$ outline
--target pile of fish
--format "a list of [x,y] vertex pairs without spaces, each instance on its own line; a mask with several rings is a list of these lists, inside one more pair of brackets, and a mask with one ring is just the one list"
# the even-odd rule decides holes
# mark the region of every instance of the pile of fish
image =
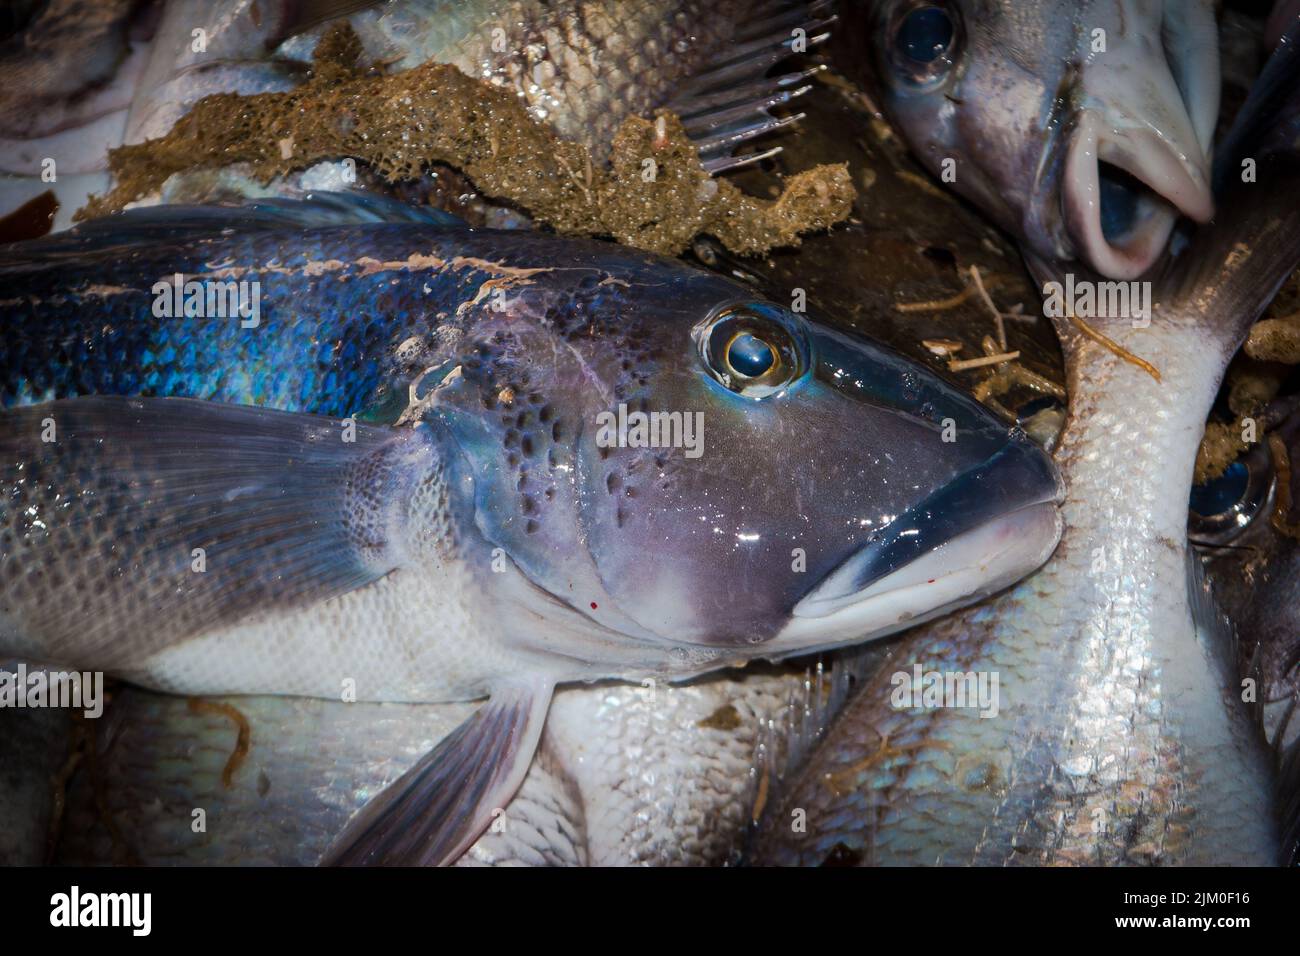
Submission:
[[[0,115],[7,206],[43,193],[43,161],[80,175],[41,216],[48,234],[0,248],[0,676],[74,671],[79,692],[109,677],[102,717],[30,705],[0,713],[0,807],[19,824],[0,836],[4,862],[371,864],[1278,863],[1296,855],[1300,766],[1293,740],[1297,631],[1263,612],[1288,598],[1291,406],[1281,398],[1265,424],[1272,437],[1193,503],[1193,535],[1216,523],[1208,564],[1187,539],[1193,463],[1227,365],[1300,256],[1300,169],[1300,16],[1281,17],[1273,53],[1235,115],[1222,118],[1214,3],[809,2],[599,4],[390,0],[381,4],[49,2],[17,14],[0,61],[45,108],[34,116],[10,83]],[[291,89],[324,33],[345,17],[375,70],[439,60],[519,93],[536,119],[600,149],[621,117],[667,105],[684,117],[706,169],[760,191],[816,142],[819,161],[846,162],[862,192],[855,222],[765,261],[732,259],[701,238],[692,263],[527,228],[488,229],[375,190],[338,191],[341,162],[265,185],[232,168],[222,184],[246,201],[196,204],[211,181],[181,177],[156,203],[66,229],[71,206],[107,186],[107,150],[164,134],[203,94]],[[959,375],[1008,370],[1025,363],[996,403],[976,401]],[[1134,280],[1134,294],[1110,311],[1075,294]],[[945,334],[940,348],[898,319],[900,303]],[[983,341],[984,360],[939,364]]]

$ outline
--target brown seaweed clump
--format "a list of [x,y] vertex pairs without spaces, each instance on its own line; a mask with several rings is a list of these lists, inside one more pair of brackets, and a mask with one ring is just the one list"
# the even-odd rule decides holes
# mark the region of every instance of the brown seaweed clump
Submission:
[[1219,476],[1250,446],[1243,440],[1243,427],[1241,423],[1211,422],[1207,423],[1197,455],[1194,468],[1193,483],[1200,484]]
[[1267,413],[1268,406],[1276,398],[1295,365],[1300,364],[1300,270],[1296,270],[1282,287],[1262,318],[1252,326],[1240,355],[1235,359],[1227,374],[1229,409],[1237,419],[1233,422],[1208,422],[1196,461],[1194,480],[1199,483],[1218,477],[1234,461],[1248,450],[1251,444],[1244,440],[1246,419],[1256,419],[1255,441],[1264,441],[1266,432],[1276,424]]
[[1246,354],[1256,360],[1281,362],[1290,365],[1300,364],[1300,270],[1296,270],[1280,290],[1260,320],[1253,326],[1243,347]]
[[393,75],[364,74],[357,64],[360,48],[351,27],[341,26],[321,39],[310,78],[293,91],[252,95],[218,94],[201,99],[164,137],[112,150],[108,159],[117,185],[79,211],[78,219],[104,215],[155,192],[175,172],[245,163],[263,183],[322,161],[352,157],[391,183],[415,179],[433,164],[446,164],[463,172],[483,195],[524,210],[536,221],[565,234],[611,236],[620,242],[662,254],[680,254],[698,233],[713,234],[732,252],[747,254],[799,243],[799,234],[826,228],[848,217],[855,194],[845,165],[822,165],[791,176],[773,201],[750,197],[728,181],[710,178],[676,116],[660,110],[653,120],[630,116],[615,133],[609,166],[595,162],[587,146],[559,138],[550,128],[532,118],[514,93],[467,76],[451,65],[430,63]]

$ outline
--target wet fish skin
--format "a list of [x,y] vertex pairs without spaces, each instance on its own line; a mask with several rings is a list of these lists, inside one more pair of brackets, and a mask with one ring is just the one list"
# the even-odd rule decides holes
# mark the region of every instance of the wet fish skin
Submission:
[[[1281,858],[1271,763],[1240,692],[1230,635],[1186,545],[1187,497],[1196,451],[1224,369],[1250,326],[1300,259],[1294,207],[1279,208],[1270,197],[1294,190],[1300,168],[1296,160],[1296,60],[1289,50],[1270,61],[1229,138],[1269,164],[1271,189],[1254,192],[1227,173],[1220,214],[1163,273],[1150,325],[1119,316],[1090,320],[1123,348],[1153,364],[1160,378],[1100,345],[1066,317],[1056,321],[1066,359],[1071,410],[1056,456],[1067,482],[1066,531],[1054,559],[1007,594],[902,638],[891,663],[867,683],[779,805],[807,809],[808,834],[789,833],[780,811],[770,817],[752,849],[755,862],[819,862],[834,854],[867,863],[1272,864]],[[984,719],[971,709],[899,707],[892,697],[894,664],[932,671],[999,675],[1001,700],[997,718]],[[1055,268],[1039,262],[1039,275],[1060,278]],[[1228,153],[1221,168],[1231,170],[1239,156]]]
[[[467,75],[512,90],[526,103],[529,113],[564,137],[587,145],[599,162],[607,157],[614,133],[625,118],[667,105],[683,117],[705,168],[717,173],[756,160],[731,156],[737,146],[796,121],[799,115],[776,117],[771,112],[810,90],[799,72],[768,78],[771,66],[826,39],[830,17],[828,0],[727,0],[719,5],[690,0],[654,0],[637,4],[557,2],[534,0],[392,0],[382,3],[339,3],[337,7],[363,9],[308,27],[292,4],[267,11],[249,0],[226,0],[216,6],[197,0],[173,0],[167,11],[150,64],[134,100],[125,137],[128,144],[163,135],[201,96],[218,92],[254,93],[289,88],[309,69],[320,38],[345,18],[361,42],[364,60],[386,69],[410,69],[428,62],[451,63]],[[201,180],[186,172],[179,177],[184,201],[211,200]],[[212,38],[208,51],[190,49],[189,33],[197,22]],[[285,195],[310,188],[290,175],[278,186]],[[258,195],[259,183],[240,183],[241,195]],[[268,47],[276,48],[272,61],[264,56]],[[779,144],[762,153],[779,153]]]
[[[347,819],[471,713],[472,704],[347,704],[303,698],[237,697],[223,699],[248,719],[251,745],[227,788],[221,779],[235,746],[237,727],[231,720],[213,711],[192,712],[185,699],[123,686],[95,730],[101,783],[98,793],[83,768],[71,784],[57,862],[64,865],[100,865],[130,859],[145,865],[315,865]],[[799,691],[805,672],[800,668],[787,673],[775,669],[654,688],[620,683],[558,690],[534,763],[502,816],[460,859],[458,866],[547,865],[719,865],[732,860],[747,822],[754,786],[749,769],[769,721],[780,724],[792,693]],[[735,726],[701,726],[721,708],[734,708]],[[193,809],[205,809],[206,830],[193,831]],[[100,798],[120,838],[115,840],[98,805]]]
[[[1059,534],[1057,478],[1043,454],[959,392],[890,353],[753,298],[743,286],[670,262],[603,245],[421,222],[409,208],[376,222],[373,197],[356,223],[356,199],[326,198],[241,209],[156,207],[8,251],[0,269],[19,294],[5,302],[6,359],[0,437],[8,464],[0,632],[8,654],[107,671],[145,686],[189,694],[264,693],[335,697],[350,684],[359,700],[427,702],[491,698],[350,825],[351,861],[455,859],[524,776],[555,684],[607,677],[681,679],[739,661],[855,642],[1000,588],[1045,560]],[[176,275],[213,282],[259,282],[258,316],[167,318]],[[600,436],[631,410],[689,413],[700,444],[658,451]],[[421,815],[435,833],[387,830],[388,800],[434,800]],[[475,760],[475,779],[441,776],[466,746],[498,748]],[[742,340],[767,371],[743,376],[728,364]],[[812,431],[826,436],[816,450],[792,437]],[[799,500],[797,516],[770,502]]]
[[54,187],[60,204],[54,220],[56,228],[67,228],[72,214],[91,194],[108,189],[107,150],[122,143],[132,97],[147,60],[150,3],[137,0],[61,0],[29,5],[27,17],[18,12],[11,26],[17,31],[0,44],[0,215],[7,215]]
[[[1278,772],[1276,806],[1282,837],[1282,863],[1293,866],[1300,862],[1300,725],[1296,712],[1300,699],[1300,623],[1297,619],[1297,573],[1300,569],[1300,544],[1294,536],[1294,518],[1276,511],[1282,472],[1275,467],[1272,445],[1277,438],[1293,463],[1300,453],[1297,431],[1300,424],[1289,397],[1264,410],[1259,419],[1275,418],[1268,426],[1269,440],[1250,449],[1240,463],[1251,475],[1239,500],[1231,504],[1251,516],[1244,529],[1225,533],[1219,523],[1208,525],[1201,516],[1194,516],[1191,531],[1203,528],[1219,532],[1198,546],[1213,596],[1232,623],[1235,639],[1235,671],[1240,688]],[[1292,465],[1290,479],[1293,502],[1300,476]],[[1287,532],[1278,529],[1278,519],[1289,524]]]
[[[638,4],[483,0],[467,3],[454,0],[378,4],[349,18],[369,57],[379,62],[395,59],[395,68],[407,69],[429,61],[452,63],[466,74],[511,89],[525,100],[532,116],[553,126],[562,137],[586,143],[603,154],[620,122],[629,115],[644,115],[673,99],[685,84],[721,61],[753,22],[793,10],[792,26],[814,22],[805,4],[726,0],[715,4],[694,0],[655,0]],[[286,44],[282,52],[302,59],[320,33],[320,28]]]
[[[756,863],[821,863],[842,845],[865,864],[1030,865],[1267,864],[1276,857],[1268,764],[1239,699],[1223,636],[1194,628],[1186,594],[1185,507],[1166,488],[1190,481],[1190,465],[1219,372],[1198,348],[1179,354],[1143,335],[1120,339],[1159,366],[1164,385],[1074,335],[1064,339],[1071,384],[1071,416],[1056,457],[1067,477],[1066,536],[1050,564],[1004,596],[906,636],[889,665],[866,685],[805,769],[753,852]],[[985,719],[974,709],[896,710],[894,673],[910,675],[915,662],[926,671],[997,674],[1000,697],[997,717]],[[789,809],[807,809],[808,834],[788,831]],[[1191,408],[1185,386],[1198,380],[1203,393]],[[1144,409],[1143,421],[1133,421],[1132,409]]]
[[[121,0],[93,18],[77,12],[77,0],[64,0],[72,8],[60,33],[37,21],[33,43],[50,45],[55,56],[81,44],[104,55],[76,58],[47,89],[37,89],[48,77],[31,69],[25,57],[0,53],[0,79],[19,92],[9,130],[0,125],[0,177],[0,211],[10,212],[51,186],[41,178],[46,158],[58,163],[60,211],[53,226],[63,230],[89,195],[107,190],[107,150],[162,136],[203,97],[220,93],[254,94],[292,90],[306,75],[316,43],[326,30],[346,19],[357,31],[369,61],[390,69],[407,69],[432,60],[454,64],[468,74],[517,91],[537,119],[605,156],[613,132],[624,118],[670,104],[680,113],[694,113],[691,130],[711,171],[730,167],[734,146],[783,125],[768,112],[808,90],[795,76],[763,79],[769,67],[787,56],[796,27],[810,46],[825,37],[826,2],[728,0],[720,6],[692,0],[658,0],[630,5],[529,0],[402,0],[300,4],[259,0],[170,0],[147,5],[130,37],[131,14],[141,5]],[[336,164],[320,164],[316,170],[284,177],[268,186],[237,165],[215,184],[210,170],[179,173],[164,191],[165,202],[197,202],[272,194],[297,196],[318,187]],[[70,82],[73,89],[104,87],[88,103],[59,92]],[[700,96],[736,91],[709,106]],[[33,95],[50,100],[44,109],[30,109]],[[52,117],[66,113],[68,119],[54,127]],[[111,29],[111,44],[99,34]]]
[[[5,82],[0,97],[0,143],[45,137],[71,125],[87,122],[111,113],[124,112],[129,100],[129,86],[110,82],[132,55],[132,23],[145,5],[138,0],[105,0],[99,3],[82,0],[59,0],[36,5],[18,31],[0,41],[0,61]],[[11,171],[8,157],[4,170]]]
[[[348,704],[290,697],[236,697],[212,700],[235,708],[250,724],[250,747],[226,784],[223,778],[236,747],[238,725],[214,709],[192,710],[187,699],[123,686],[93,729],[99,784],[86,772],[88,756],[71,784],[57,862],[64,864],[99,864],[133,862],[146,865],[313,865],[350,815],[473,711],[471,704]],[[195,809],[204,810],[204,828],[194,828]]]
[[[1292,722],[1278,727],[1297,691],[1296,655],[1300,652],[1300,630],[1295,619],[1297,577],[1295,571],[1300,560],[1300,542],[1275,527],[1276,489],[1263,499],[1242,530],[1198,545],[1215,598],[1233,624],[1238,638],[1237,667],[1243,678],[1249,677],[1258,684],[1258,699],[1262,707],[1267,739],[1276,750],[1284,749],[1300,731]],[[1268,444],[1260,443],[1240,461],[1253,475],[1243,495],[1255,499],[1254,482],[1262,480],[1264,488],[1279,480]],[[1268,434],[1282,441],[1290,456],[1300,452],[1296,432],[1300,422],[1292,415]],[[1292,469],[1290,474],[1293,497],[1298,474]]]
[[[551,123],[561,135],[604,147],[621,119],[663,104],[673,91],[726,47],[735,33],[738,17],[762,6],[752,0],[728,0],[721,8],[689,0],[663,0],[633,5],[538,2],[534,0],[392,0],[365,5],[345,18],[355,29],[368,59],[393,69],[409,69],[430,61],[451,63],[467,74],[516,90],[539,120]],[[318,25],[285,39],[285,30],[295,31],[291,5],[228,0],[217,3],[175,0],[168,4],[148,70],[134,102],[125,142],[138,142],[164,134],[202,95],[230,90],[233,77],[242,76],[240,88],[252,93],[252,84],[269,83],[268,90],[295,79],[287,64],[307,65],[318,40],[337,20]],[[193,51],[191,31],[203,28],[208,41],[206,51]],[[268,61],[268,43],[273,47],[277,63]]]
[[[534,762],[506,812],[505,830],[485,833],[457,865],[716,865],[734,860],[754,806],[759,775],[768,771],[770,793],[779,793],[776,777],[799,730],[786,720],[788,704],[801,717],[806,667],[799,661],[778,669],[752,665],[679,685],[658,684],[653,697],[639,684],[604,683],[558,689]],[[230,791],[220,787],[219,773],[235,739],[230,721],[207,715],[196,727],[185,701],[132,688],[125,693],[150,699],[148,736],[132,735],[129,747],[114,747],[106,793],[132,852],[143,862],[178,860],[233,863],[268,857],[310,865],[347,812],[297,831],[284,826],[259,844],[259,813],[276,820],[314,819],[323,789],[316,780],[351,767],[357,790],[373,794],[417,758],[419,746],[386,734],[361,716],[370,706],[408,715],[412,737],[433,738],[461,718],[437,719],[443,709],[466,712],[465,705],[355,705],[299,700],[294,705],[350,712],[356,731],[343,724],[328,740],[316,735],[330,725],[324,718],[286,719],[278,710],[283,699],[232,698],[252,723],[252,748]],[[921,315],[897,323],[890,296],[866,297],[855,311],[855,298],[867,291],[890,247],[870,247],[875,267],[841,271],[845,232],[809,238],[796,256],[802,270],[788,264],[768,288],[785,290],[804,273],[811,302],[839,306],[837,320],[857,316],[856,327],[898,349],[924,353],[908,331]],[[859,214],[879,232],[882,210],[925,210],[911,234],[920,245],[947,243],[957,236],[959,262],[978,252],[985,231],[971,210],[930,194],[915,179],[884,175],[864,197]],[[858,105],[819,99],[810,103],[800,138],[787,144],[787,170],[827,161],[843,141],[846,109],[855,112],[854,134],[878,145],[869,114]],[[75,864],[112,861],[113,844],[100,825],[85,782],[79,777],[72,792],[60,863]],[[165,827],[145,829],[131,824],[160,797],[180,815],[197,805],[226,822],[210,839],[186,836],[184,855],[176,851],[177,834]],[[945,295],[953,279],[928,257],[919,257],[906,277],[927,297]],[[970,316],[949,312],[936,315],[928,335],[969,335]],[[995,272],[1012,249],[994,233],[998,249],[977,262]],[[1020,325],[1009,330],[1016,348],[1031,349]],[[869,161],[857,153],[849,158],[855,181]],[[264,769],[271,784],[264,797],[257,798],[256,778]],[[761,749],[770,735],[777,742],[770,760]],[[165,777],[155,765],[172,752]],[[131,723],[146,710],[139,707],[122,720]],[[302,780],[301,790],[290,786],[286,773]],[[285,748],[294,737],[304,741],[290,752]],[[386,769],[368,769],[382,759]]]
[[[367,256],[356,256],[353,234],[336,229],[309,234],[253,233],[174,247],[154,245],[158,258],[93,256],[75,239],[58,248],[79,256],[75,262],[33,246],[14,253],[5,271],[26,291],[10,309],[5,329],[17,346],[9,351],[3,400],[21,405],[85,393],[192,397],[340,417],[402,399],[409,382],[431,367],[461,370],[438,394],[445,426],[482,470],[475,475],[476,493],[500,503],[474,520],[503,541],[534,581],[560,594],[582,582],[591,604],[615,597],[590,617],[631,614],[621,627],[663,629],[712,644],[713,650],[684,650],[686,671],[717,660],[725,643],[754,646],[778,635],[788,613],[774,614],[777,601],[793,603],[808,589],[802,579],[777,590],[747,585],[747,617],[688,601],[667,618],[642,596],[669,585],[670,577],[613,570],[640,560],[617,543],[635,536],[618,529],[650,525],[651,508],[667,505],[686,519],[680,524],[658,517],[657,534],[690,550],[694,544],[687,475],[665,462],[666,490],[644,488],[637,500],[611,492],[634,481],[638,456],[633,448],[602,454],[617,470],[577,479],[610,486],[613,512],[582,519],[590,549],[606,549],[598,580],[580,558],[559,566],[550,550],[577,530],[538,511],[538,499],[519,492],[522,458],[550,456],[555,482],[568,455],[585,453],[567,445],[604,403],[639,402],[650,368],[660,368],[666,389],[656,400],[670,408],[717,405],[716,384],[658,362],[638,371],[633,361],[681,301],[745,295],[728,282],[635,255],[606,266],[604,247],[540,239],[544,252],[564,266],[529,266],[539,238],[506,233],[416,232],[405,226],[378,226],[367,233]],[[945,401],[968,432],[967,443],[940,443],[929,428],[889,413],[878,417],[878,434],[889,434],[895,462],[908,441],[933,442],[937,448],[907,466],[912,485],[900,488],[858,470],[817,497],[865,518],[863,507],[879,510],[873,525],[1005,445],[1029,463],[1037,456],[971,401],[877,351],[886,373],[878,385],[866,378],[842,390],[831,363],[815,375],[831,404],[812,401],[807,408],[834,407],[864,387],[872,401],[932,408]],[[173,271],[192,276],[263,275],[263,333],[224,318],[195,324],[152,316],[149,288]],[[585,399],[597,406],[565,409],[545,379],[554,375],[551,327],[567,342],[598,322],[599,379]],[[807,538],[811,576],[823,577],[866,539],[867,530],[852,531],[848,548],[833,549]],[[741,401],[712,425],[721,442],[732,427],[751,434],[750,400]],[[510,311],[493,313],[484,290],[509,279],[521,283]],[[851,362],[849,340],[815,333],[826,363]],[[672,295],[647,293],[638,272],[666,269],[676,282]],[[844,428],[845,446],[820,469],[837,475],[860,455]],[[716,569],[736,561],[729,545],[699,554]],[[141,659],[118,644],[103,664],[139,666]],[[767,560],[789,569],[788,548],[760,541]],[[484,423],[484,402],[507,405],[497,421]],[[843,410],[874,417],[872,406],[855,401]],[[867,506],[863,482],[877,486],[880,499]],[[697,365],[686,325],[683,359]],[[803,519],[810,519],[821,506],[805,496]],[[176,690],[217,692],[216,686],[175,686]],[[250,692],[270,688],[231,685],[225,690]],[[822,429],[819,410],[804,425]],[[563,374],[590,375],[583,363]],[[553,418],[536,425],[549,401]],[[525,332],[524,315],[542,323]],[[431,290],[415,297],[402,286]]]
[[928,6],[925,13],[907,0],[874,0],[854,32],[876,94],[915,153],[932,171],[1044,259],[1080,260],[1109,278],[1133,279],[1147,270],[1161,254],[1178,214],[1204,223],[1213,213],[1208,157],[1218,109],[1219,71],[1214,5],[1208,0],[1178,3],[1044,1],[1032,2],[956,0]]

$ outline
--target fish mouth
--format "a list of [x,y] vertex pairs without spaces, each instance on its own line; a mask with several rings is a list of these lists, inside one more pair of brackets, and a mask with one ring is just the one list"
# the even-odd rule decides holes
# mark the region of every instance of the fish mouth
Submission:
[[777,651],[784,646],[824,648],[884,635],[918,624],[998,592],[1041,566],[1053,552],[1064,528],[1060,510],[1065,491],[1059,473],[1045,451],[1018,436],[980,465],[965,471],[897,518],[832,571],[795,605],[790,622],[767,646]]
[[1144,274],[1160,256],[1180,215],[1204,224],[1215,212],[1207,174],[1199,155],[1184,152],[1149,129],[1106,129],[1099,113],[1089,109],[1081,113],[1068,150],[1061,189],[1062,211],[1065,229],[1078,254],[1090,267],[1109,278],[1129,280]]

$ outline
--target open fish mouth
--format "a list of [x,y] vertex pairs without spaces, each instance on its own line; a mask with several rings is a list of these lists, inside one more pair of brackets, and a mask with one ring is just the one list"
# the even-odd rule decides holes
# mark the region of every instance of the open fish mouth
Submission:
[[1134,279],[1147,271],[1160,255],[1180,214],[1202,224],[1215,214],[1208,177],[1200,155],[1182,149],[1150,129],[1108,129],[1100,113],[1085,109],[1080,114],[1067,152],[1061,188],[1063,226],[1078,255],[1099,273],[1117,279]]
[[965,471],[894,520],[829,574],[796,604],[789,624],[768,646],[807,643],[807,634],[821,634],[826,646],[860,638],[863,633],[886,634],[941,615],[1001,590],[1041,566],[1056,548],[1064,526],[1059,506],[1064,497],[1064,485],[1050,457],[1030,442],[1017,436],[982,464]]

